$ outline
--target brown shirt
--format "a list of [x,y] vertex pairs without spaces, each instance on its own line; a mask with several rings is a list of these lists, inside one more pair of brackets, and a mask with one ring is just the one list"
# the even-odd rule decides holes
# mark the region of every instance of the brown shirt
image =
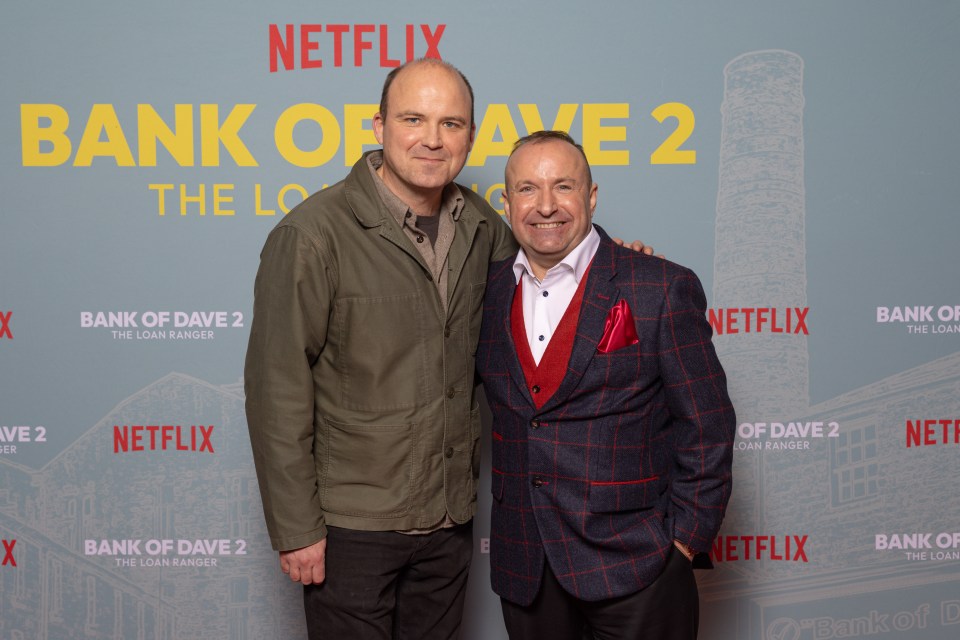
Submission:
[[449,251],[455,232],[455,222],[459,217],[464,205],[464,199],[458,187],[452,183],[446,185],[442,194],[440,209],[437,213],[439,220],[436,240],[432,243],[424,231],[416,226],[417,216],[408,206],[387,187],[376,172],[382,164],[382,152],[372,152],[366,160],[373,177],[378,194],[389,212],[421,255],[437,287],[443,309],[447,310],[447,262]]

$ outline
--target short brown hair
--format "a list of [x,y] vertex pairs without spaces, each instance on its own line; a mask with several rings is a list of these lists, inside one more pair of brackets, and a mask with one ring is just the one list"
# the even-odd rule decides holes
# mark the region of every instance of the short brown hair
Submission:
[[586,166],[588,182],[588,186],[593,184],[592,175],[589,162],[582,146],[575,141],[568,133],[561,130],[542,130],[531,133],[517,140],[514,144],[511,152],[510,157],[522,147],[528,144],[540,144],[552,140],[556,140],[564,142],[572,146],[578,150],[583,158]]

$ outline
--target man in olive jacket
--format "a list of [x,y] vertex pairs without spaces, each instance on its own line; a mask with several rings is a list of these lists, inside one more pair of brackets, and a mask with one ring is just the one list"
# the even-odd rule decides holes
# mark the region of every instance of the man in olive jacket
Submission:
[[510,230],[478,195],[452,182],[466,161],[474,136],[472,89],[456,68],[437,60],[422,60],[402,66],[388,76],[373,126],[382,149],[364,154],[345,180],[309,197],[278,224],[263,247],[255,288],[254,315],[245,369],[247,419],[268,530],[283,571],[302,583],[310,637],[347,638],[453,638],[458,634],[472,549],[471,519],[475,511],[480,425],[474,390],[474,364],[488,264],[517,251]]

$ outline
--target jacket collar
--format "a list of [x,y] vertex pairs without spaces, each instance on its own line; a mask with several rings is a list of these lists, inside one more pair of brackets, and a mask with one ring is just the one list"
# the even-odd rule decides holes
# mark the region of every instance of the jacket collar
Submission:
[[[368,229],[379,228],[379,235],[399,248],[420,264],[427,273],[431,273],[423,258],[403,232],[378,194],[374,180],[367,164],[367,158],[374,150],[365,153],[353,167],[344,182],[344,192],[347,203],[359,224]],[[452,298],[480,225],[485,219],[468,197],[464,196],[464,204],[460,214],[455,223],[454,236],[447,259],[450,270],[448,276],[447,291],[448,301]],[[464,187],[456,185],[463,193]]]
[[[381,149],[367,151],[354,165],[344,182],[345,194],[346,199],[354,215],[359,223],[366,228],[371,228],[383,225],[388,219],[392,219],[390,212],[379,195],[376,182],[376,178],[372,175],[368,165],[368,159],[371,154],[381,153]],[[479,223],[479,215],[470,205],[469,201],[461,195],[464,202],[462,209],[454,218],[455,222],[465,215],[471,216],[471,223]],[[463,191],[463,187],[453,183],[456,188]]]

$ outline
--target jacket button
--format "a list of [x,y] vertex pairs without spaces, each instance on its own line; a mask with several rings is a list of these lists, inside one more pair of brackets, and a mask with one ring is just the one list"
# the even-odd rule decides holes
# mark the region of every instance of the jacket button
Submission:
[[543,480],[540,478],[534,478],[532,481],[533,486],[537,488],[541,487],[543,484]]
[[456,391],[454,387],[449,387],[446,393],[447,397],[451,399],[455,397],[456,393]]
[[447,447],[445,451],[445,456],[448,458],[452,458],[454,453],[454,451],[453,447]]
[[534,385],[531,389],[532,393],[537,394],[539,393],[541,389],[539,385]]
[[536,429],[540,427],[540,421],[538,420],[534,420],[532,421],[531,422],[531,428]]

